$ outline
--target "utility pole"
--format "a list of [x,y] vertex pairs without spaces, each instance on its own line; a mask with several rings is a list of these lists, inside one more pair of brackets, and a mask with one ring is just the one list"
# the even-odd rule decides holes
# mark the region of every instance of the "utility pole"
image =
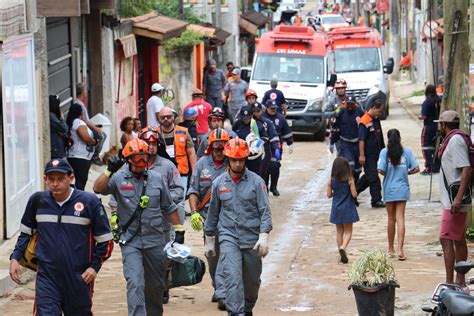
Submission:
[[444,56],[445,90],[443,95],[442,110],[456,110],[461,116],[461,128],[466,128],[466,120],[468,121],[467,113],[468,107],[468,76],[470,55],[468,15],[468,2],[464,0],[443,0],[444,24]]
[[399,0],[390,0],[390,27],[389,25],[390,31],[390,55],[394,60],[394,69],[392,74],[392,78],[396,80],[399,78],[399,73],[400,53],[401,55],[400,46],[400,25],[399,20],[400,22],[399,7]]
[[[221,0],[216,0],[215,3],[215,26],[218,28],[222,28],[221,9]],[[224,49],[223,45],[218,45],[217,50],[217,62],[220,66],[223,63]],[[202,0],[207,3],[208,0]]]

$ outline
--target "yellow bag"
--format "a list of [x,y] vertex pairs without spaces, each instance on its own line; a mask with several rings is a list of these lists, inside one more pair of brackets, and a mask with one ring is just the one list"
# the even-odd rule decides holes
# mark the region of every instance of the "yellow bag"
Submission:
[[34,233],[31,237],[26,250],[22,258],[20,259],[19,264],[24,267],[34,271],[36,272],[37,270],[37,261],[38,259],[36,254],[37,234],[38,233]]
[[[30,240],[23,256],[19,262],[20,265],[36,272],[37,270],[37,262],[38,260],[36,252],[37,238],[37,234],[36,232],[31,235]],[[33,196],[33,209],[35,217],[38,209],[40,205],[42,192],[36,192]]]

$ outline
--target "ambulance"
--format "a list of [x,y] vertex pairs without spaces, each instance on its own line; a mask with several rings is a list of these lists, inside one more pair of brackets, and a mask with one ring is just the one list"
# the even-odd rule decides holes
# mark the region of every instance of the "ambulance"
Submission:
[[347,90],[355,94],[358,99],[362,101],[366,99],[370,89],[374,87],[378,89],[386,95],[386,104],[382,119],[389,115],[389,101],[390,93],[388,83],[388,75],[392,73],[394,65],[393,58],[389,58],[385,64],[384,59],[384,48],[382,38],[378,31],[364,26],[358,26],[356,27],[346,27],[334,29],[328,33],[327,43],[328,45],[328,59],[331,63],[330,67],[333,72],[337,74],[338,78],[346,80],[347,84]]
[[312,28],[304,26],[295,26],[279,25],[272,31],[264,33],[261,38],[256,40],[256,51],[250,81],[250,89],[255,90],[261,100],[265,92],[270,89],[270,82],[273,78],[278,80],[278,89],[283,92],[288,103],[287,119],[294,132],[309,133],[313,134],[316,140],[323,141],[326,135],[325,107],[331,90],[328,86],[333,86],[336,80],[336,75],[329,76],[326,58],[326,48],[324,34],[316,33]]

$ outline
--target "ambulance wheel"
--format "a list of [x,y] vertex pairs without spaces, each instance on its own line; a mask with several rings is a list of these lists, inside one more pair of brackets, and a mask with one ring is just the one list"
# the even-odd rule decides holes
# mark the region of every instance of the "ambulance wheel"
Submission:
[[384,108],[384,112],[382,113],[381,120],[386,120],[389,115],[389,98],[387,98],[387,100],[386,104]]
[[327,133],[326,128],[326,124],[324,124],[314,135],[314,139],[317,141],[323,142],[325,139]]

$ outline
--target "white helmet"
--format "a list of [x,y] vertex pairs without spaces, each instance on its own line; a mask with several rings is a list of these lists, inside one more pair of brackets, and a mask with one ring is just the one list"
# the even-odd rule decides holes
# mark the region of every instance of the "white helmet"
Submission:
[[158,92],[164,89],[164,87],[159,83],[154,83],[151,87],[151,91],[154,92]]
[[261,155],[263,160],[264,156],[264,151],[265,153],[264,145],[264,141],[258,137],[252,132],[247,135],[246,140],[247,143],[249,147],[250,153],[248,157],[249,160],[253,160],[259,158]]

